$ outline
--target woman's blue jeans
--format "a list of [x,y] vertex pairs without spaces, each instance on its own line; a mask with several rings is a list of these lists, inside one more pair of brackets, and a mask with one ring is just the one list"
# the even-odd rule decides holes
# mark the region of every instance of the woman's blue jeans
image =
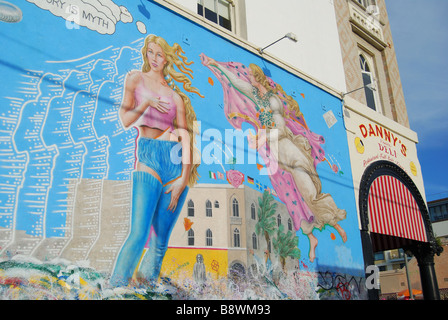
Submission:
[[169,187],[169,184],[163,187],[161,182],[151,174],[143,171],[137,171],[133,173],[132,192],[132,207],[131,226],[130,233],[120,252],[110,281],[112,285],[119,286],[124,286],[128,284],[134,273],[143,252],[146,243],[150,234],[151,226],[153,227],[155,234],[151,239],[150,244],[150,248],[142,261],[140,267],[140,272],[147,282],[154,282],[158,280],[162,263],[167,249],[170,236],[174,226],[178,218],[188,192],[188,187],[185,188],[178,201],[177,206],[174,212],[167,210],[171,200],[171,193],[165,193]]

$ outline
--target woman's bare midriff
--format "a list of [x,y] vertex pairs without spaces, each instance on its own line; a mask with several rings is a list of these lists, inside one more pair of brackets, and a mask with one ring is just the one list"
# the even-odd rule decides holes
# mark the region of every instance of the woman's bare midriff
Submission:
[[179,140],[178,136],[175,133],[171,132],[170,128],[169,128],[165,130],[161,130],[156,128],[152,128],[145,126],[140,126],[139,128],[140,136],[147,138],[153,139],[170,141],[174,141],[178,142]]

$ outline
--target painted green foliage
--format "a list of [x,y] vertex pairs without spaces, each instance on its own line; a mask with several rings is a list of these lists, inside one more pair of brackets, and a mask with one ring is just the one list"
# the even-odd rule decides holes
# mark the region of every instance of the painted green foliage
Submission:
[[269,192],[265,191],[262,197],[258,199],[259,203],[258,210],[258,221],[255,227],[256,233],[260,235],[262,232],[266,240],[267,245],[269,244],[271,236],[274,234],[276,227],[276,223],[275,216],[277,205],[274,201],[273,196]]
[[[275,219],[277,206],[272,195],[269,192],[265,191],[262,196],[258,198],[259,203],[258,212],[258,221],[255,227],[257,235],[264,234],[267,246],[270,242],[271,238],[275,251],[278,255],[283,269],[285,268],[286,258],[291,257],[295,259],[300,259],[300,251],[298,248],[298,237],[289,230],[285,234],[284,230],[284,226],[277,227],[276,218]],[[268,251],[267,255],[271,255]],[[275,234],[276,237],[272,238]]]
[[280,224],[280,226],[277,230],[277,237],[273,239],[273,245],[276,252],[279,256],[280,260],[283,270],[285,269],[286,259],[287,257],[291,257],[295,259],[300,259],[300,251],[297,246],[298,244],[298,237],[296,236],[289,230],[285,234],[284,230],[284,226]]

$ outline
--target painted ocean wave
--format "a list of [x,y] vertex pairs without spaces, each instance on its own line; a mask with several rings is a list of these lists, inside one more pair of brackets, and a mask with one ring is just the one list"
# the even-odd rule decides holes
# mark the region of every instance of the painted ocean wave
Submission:
[[77,265],[62,259],[44,262],[24,256],[17,255],[12,259],[0,262],[0,300],[211,300],[231,299],[254,300],[311,300],[318,299],[316,274],[306,272],[294,276],[295,282],[285,275],[275,280],[261,274],[257,279],[247,277],[233,278],[224,278],[200,284],[195,283],[192,279],[187,279],[180,282],[175,282],[167,278],[162,278],[158,284],[150,286],[143,281],[138,281],[126,287],[112,287],[108,282],[108,275],[89,267]]

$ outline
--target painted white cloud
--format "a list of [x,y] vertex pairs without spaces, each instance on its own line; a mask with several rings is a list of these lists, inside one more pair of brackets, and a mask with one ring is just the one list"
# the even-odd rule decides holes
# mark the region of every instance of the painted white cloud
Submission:
[[117,5],[111,0],[31,0],[27,0],[28,2],[33,3],[42,9],[50,11],[54,15],[66,19],[68,28],[76,28],[76,25],[87,27],[91,30],[96,31],[102,34],[114,34],[118,22],[128,23],[133,21],[133,17],[127,9],[126,7]]
[[136,24],[137,28],[142,34],[146,34],[147,32],[146,26],[143,22],[139,21],[137,21]]
[[133,18],[131,14],[126,7],[122,6],[120,6],[121,13],[120,16],[120,20],[125,23],[129,23],[133,21]]
[[336,264],[341,267],[347,267],[357,270],[363,270],[363,266],[362,265],[354,261],[351,249],[346,247],[347,246],[335,246],[335,251],[337,255],[337,260]]
[[0,1],[0,21],[8,22],[9,23],[13,23],[21,21],[22,17],[22,11],[16,6],[6,1]]

